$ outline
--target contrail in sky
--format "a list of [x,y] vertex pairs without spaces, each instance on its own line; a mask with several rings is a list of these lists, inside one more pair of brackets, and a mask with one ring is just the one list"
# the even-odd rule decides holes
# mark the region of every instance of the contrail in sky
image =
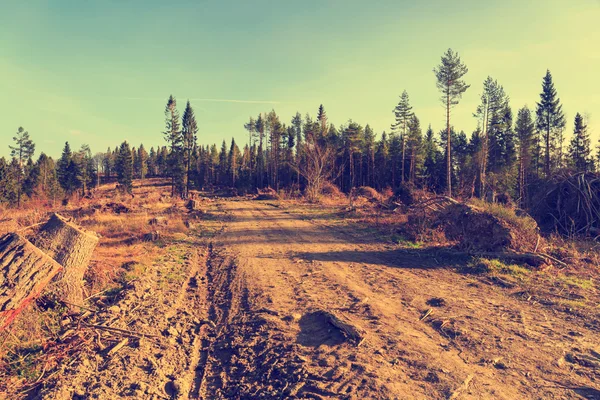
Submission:
[[[280,104],[280,101],[260,100],[250,100],[228,99],[223,99],[201,98],[191,98],[188,100],[193,101],[213,102],[234,103],[257,104]],[[152,101],[165,100],[163,99],[154,98],[132,97],[126,97],[125,100],[145,100]]]

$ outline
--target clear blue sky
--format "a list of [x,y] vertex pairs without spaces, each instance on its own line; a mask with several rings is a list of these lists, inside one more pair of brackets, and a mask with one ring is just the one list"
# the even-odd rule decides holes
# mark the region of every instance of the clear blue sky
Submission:
[[551,70],[568,119],[567,133],[571,132],[575,112],[587,113],[595,144],[600,135],[600,0],[462,1],[368,1],[356,0],[254,1],[31,0],[3,2],[0,23],[0,155],[8,155],[8,144],[19,126],[27,128],[37,145],[36,157],[41,150],[56,157],[67,140],[75,149],[87,142],[95,153],[115,146],[125,139],[135,146],[142,142],[148,147],[165,144],[162,137],[164,104],[171,93],[176,96],[181,112],[188,97],[194,106],[200,129],[199,140],[203,145],[234,137],[245,144],[244,122],[251,116],[274,108],[287,123],[296,111],[315,115],[319,104],[323,103],[331,121],[338,125],[351,118],[364,125],[369,123],[378,133],[389,128],[398,97],[405,88],[424,127],[431,123],[436,132],[444,126],[444,112],[439,103],[432,69],[449,46],[458,51],[470,70],[465,79],[472,85],[454,112],[453,125],[470,133],[476,126],[475,111],[484,78],[489,75],[499,80],[509,95],[514,112],[523,105],[536,106],[545,69]]

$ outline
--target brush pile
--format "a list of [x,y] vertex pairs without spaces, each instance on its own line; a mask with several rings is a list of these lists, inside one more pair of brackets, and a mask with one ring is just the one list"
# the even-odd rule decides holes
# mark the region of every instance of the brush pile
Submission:
[[579,173],[574,175],[564,176],[556,180],[545,192],[541,193],[542,197],[532,211],[543,231],[556,231],[562,234],[572,236],[591,236],[598,237],[600,233],[600,175],[592,173]]
[[444,196],[429,199],[414,205],[409,215],[407,227],[409,233],[413,238],[421,240],[424,233],[437,232],[458,249],[472,253],[493,252],[528,252],[535,253],[540,245],[539,230],[536,220],[525,214],[519,213],[514,209],[497,204],[481,202],[474,204],[462,203]]
[[277,192],[273,189],[269,187],[262,189],[257,189],[258,193],[258,194],[255,198],[255,200],[278,200],[279,196]]

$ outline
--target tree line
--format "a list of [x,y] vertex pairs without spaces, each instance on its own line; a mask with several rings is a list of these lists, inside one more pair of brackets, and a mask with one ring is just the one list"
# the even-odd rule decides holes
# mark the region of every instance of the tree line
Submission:
[[531,192],[560,171],[577,172],[594,172],[600,165],[600,153],[594,154],[585,119],[579,112],[574,117],[570,142],[565,144],[567,123],[550,70],[543,76],[540,95],[534,110],[522,105],[514,114],[508,94],[497,80],[489,77],[482,83],[480,101],[473,114],[478,126],[470,135],[452,125],[451,110],[459,105],[461,97],[471,86],[464,81],[469,69],[450,48],[432,71],[446,112],[446,126],[436,133],[430,125],[424,129],[411,104],[409,94],[404,90],[392,111],[394,119],[389,131],[377,135],[369,124],[363,125],[351,120],[338,126],[330,122],[322,104],[314,117],[298,112],[286,121],[273,110],[252,117],[243,125],[248,139],[239,144],[233,138],[220,144],[198,144],[199,127],[189,100],[181,117],[175,96],[170,96],[165,107],[164,145],[152,147],[147,151],[143,144],[135,148],[125,141],[115,148],[93,155],[87,145],[73,152],[67,142],[59,159],[55,161],[43,153],[33,162],[35,147],[27,131],[20,127],[11,146],[11,159],[0,158],[0,202],[20,206],[23,194],[27,198],[43,197],[54,200],[62,196],[90,195],[92,189],[103,181],[117,180],[122,190],[131,192],[133,178],[169,177],[172,196],[187,197],[190,190],[217,187],[233,188],[242,193],[265,187],[305,193],[310,198],[317,198],[324,181],[330,181],[346,193],[359,186],[396,190],[403,186],[423,187],[434,192],[463,197],[480,197],[494,202],[499,197],[515,199],[523,208],[531,206]]

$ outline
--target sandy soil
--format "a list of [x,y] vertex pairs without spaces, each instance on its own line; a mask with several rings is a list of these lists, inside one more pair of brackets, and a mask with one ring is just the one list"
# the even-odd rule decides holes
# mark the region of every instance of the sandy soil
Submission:
[[[454,267],[460,260],[443,259],[439,254],[425,250],[397,250],[341,227],[327,226],[327,221],[314,220],[262,201],[219,201],[213,214],[223,221],[223,232],[207,241],[183,241],[174,246],[169,258],[156,263],[111,312],[116,326],[156,336],[135,340],[116,353],[84,354],[62,371],[60,381],[31,397],[67,399],[130,397],[144,399],[181,398],[220,399],[511,399],[553,399],[600,398],[597,388],[600,369],[599,321],[587,320],[529,300],[517,289],[460,273]],[[362,334],[359,341],[332,325],[328,312],[342,319]]]

